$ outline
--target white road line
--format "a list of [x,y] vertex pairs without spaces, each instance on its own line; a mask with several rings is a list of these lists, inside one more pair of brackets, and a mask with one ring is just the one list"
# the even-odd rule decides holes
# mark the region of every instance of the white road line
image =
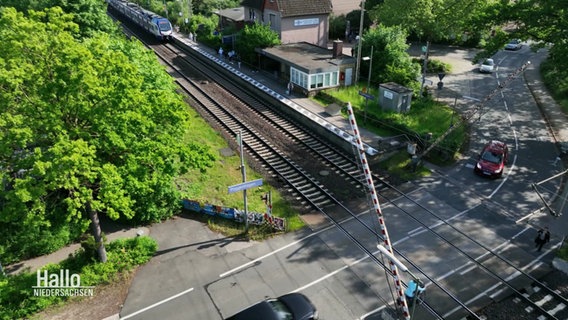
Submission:
[[226,276],[234,273],[237,271],[247,267],[256,263],[257,262],[288,248],[314,236],[335,226],[330,226],[321,230],[311,234],[305,237],[290,243],[276,250],[270,252],[262,256],[248,262],[219,275],[220,279]]
[[488,199],[492,198],[501,188],[508,179],[508,178],[513,170],[514,169],[517,158],[517,156],[515,153],[514,159],[512,164],[509,168],[509,170],[507,174],[503,180],[502,178],[502,180],[498,187],[496,187],[494,191],[488,196]]
[[186,290],[168,298],[162,300],[149,306],[139,310],[135,312],[120,318],[122,320],[127,319],[146,311],[162,304],[174,299],[178,297],[194,290],[194,288],[191,288]]
[[[276,250],[270,252],[264,255],[232,269],[224,273],[219,275],[220,279],[234,273],[242,269],[252,265],[259,261],[264,259],[299,243],[303,241],[335,227],[335,225],[331,225],[318,231],[298,240],[288,244],[287,245]],[[340,222],[342,224],[354,219],[355,218],[351,217]],[[423,189],[424,188],[420,187],[407,194],[408,195]],[[361,213],[356,216],[359,216],[369,212],[366,210]],[[401,196],[393,200],[393,202],[405,197]],[[386,205],[389,206],[389,204]]]

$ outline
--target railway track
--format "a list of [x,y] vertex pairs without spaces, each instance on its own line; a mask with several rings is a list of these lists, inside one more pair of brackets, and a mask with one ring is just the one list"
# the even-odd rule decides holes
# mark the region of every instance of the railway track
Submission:
[[[360,172],[359,168],[344,157],[334,158],[329,158],[330,155],[335,157],[340,153],[336,151],[334,152],[333,148],[319,141],[311,135],[306,133],[306,130],[293,124],[289,120],[283,119],[276,113],[266,107],[255,99],[251,99],[248,103],[240,102],[249,99],[243,98],[241,94],[248,95],[240,89],[230,83],[223,83],[231,81],[224,79],[215,79],[216,83],[224,84],[223,87],[234,95],[236,103],[241,105],[241,114],[255,114],[278,131],[282,132],[297,144],[301,145],[303,150],[309,151],[310,155],[314,154],[328,166],[333,167],[333,163],[340,163],[339,168],[335,168],[336,172],[348,177],[354,185],[361,182]],[[500,270],[503,266],[495,268],[486,266],[478,261],[479,259],[473,256],[456,246],[455,248],[466,256],[490,277],[501,281],[501,285],[519,293],[515,288],[514,285],[509,283],[510,280],[500,277]],[[505,258],[492,250],[477,242],[478,245],[491,254],[496,260],[500,260],[510,267],[516,268],[518,274],[516,280],[521,275],[534,281],[538,281],[529,274],[517,268]],[[525,298],[527,304],[533,304],[534,308],[547,318],[556,319],[547,314],[546,310],[538,306],[538,302],[533,302],[529,299]],[[431,305],[426,302],[421,308],[425,310],[428,314],[435,315],[437,314],[435,306]],[[453,242],[443,237],[440,233],[428,227],[430,232],[436,236],[440,237],[447,243]],[[232,120],[226,117],[216,117],[220,123],[232,123]],[[267,156],[264,154],[250,150],[257,160]],[[452,295],[441,284],[437,284],[439,290],[450,296]],[[183,53],[174,48],[170,48],[175,55],[179,57]],[[460,232],[462,236],[471,241],[477,241],[467,234]],[[379,234],[369,227],[369,230],[374,233],[377,238],[381,238]],[[463,304],[460,306],[467,310],[467,305]],[[394,189],[394,187],[384,183],[382,184]],[[317,207],[319,209],[326,212],[325,208]],[[275,153],[279,154],[280,150],[275,149]],[[438,315],[434,317],[442,318],[443,316]],[[470,314],[476,314],[471,309]],[[436,217],[441,221],[444,220],[440,217]],[[230,132],[235,133],[235,128]],[[260,141],[266,139],[261,137]],[[404,195],[403,191],[398,193]],[[227,110],[227,114],[232,113]],[[414,200],[407,198],[412,202]],[[432,279],[434,284],[436,280]],[[431,214],[436,215],[432,211]]]
[[[243,89],[231,81],[228,77],[208,72],[195,81],[187,77],[180,77],[176,80],[191,98],[192,105],[215,122],[215,127],[221,127],[229,141],[238,131],[243,133],[246,150],[252,160],[259,162],[271,176],[284,183],[290,195],[301,202],[304,207],[321,211],[369,256],[374,257],[373,253],[342,227],[340,222],[348,215],[356,217],[331,190],[325,187],[326,183],[315,177],[319,171],[310,162],[321,162],[318,168],[324,168],[335,174],[334,180],[341,177],[353,192],[363,191],[361,185],[362,176],[355,160],[349,157],[293,121],[282,116],[267,106],[268,102],[255,97],[257,93]],[[538,313],[542,319],[566,319],[566,299],[527,273],[517,268],[502,255],[481,244],[477,243],[493,260],[499,260],[503,265],[499,268],[493,269],[482,264],[490,258],[480,259],[461,250],[476,267],[482,269],[490,277],[496,279],[501,290],[508,290],[519,297],[519,302],[531,307],[533,314]],[[158,46],[153,49],[166,60],[195,60],[191,57],[184,58],[185,53],[172,46]],[[213,88],[219,91],[221,87],[230,93],[233,100],[230,107],[219,102],[209,90]],[[261,121],[268,123],[273,131],[277,131],[279,139],[286,138],[286,143],[273,143],[273,132],[255,130],[251,124]],[[378,185],[420,206],[417,202],[387,182],[375,177]],[[520,276],[525,277],[540,288],[530,290],[518,289],[514,282]],[[409,263],[418,270],[449,297],[454,298],[437,279],[431,278],[409,259]],[[283,151],[282,144],[310,159],[303,163],[285,155],[289,150]],[[433,318],[442,318],[436,313],[436,304],[429,304],[427,300],[422,308]],[[502,267],[515,268],[516,279],[500,276]],[[408,210],[391,201],[389,196],[386,201],[411,216]],[[338,207],[344,212],[341,216],[332,213],[331,207]],[[380,238],[375,229],[358,220],[378,238]],[[434,236],[440,237],[440,233],[424,225]],[[470,314],[471,319],[479,319],[472,310]],[[207,67],[203,65],[190,67],[196,70]],[[463,237],[472,240],[472,236],[462,233]],[[447,244],[453,242],[441,236]],[[384,265],[382,261],[374,261],[378,263]],[[197,59],[190,64],[198,63]],[[433,214],[429,209],[422,208]]]
[[[245,108],[241,110],[241,114],[255,114],[270,124],[279,131],[283,132],[297,144],[303,145],[303,150],[308,150],[310,155],[315,155],[329,166],[333,167],[333,163],[341,163],[341,167],[335,168],[336,172],[340,172],[350,180],[353,185],[360,182],[359,170],[356,165],[345,160],[345,156],[338,158],[347,162],[328,159],[331,154],[335,156],[340,152],[330,152],[334,149],[318,141],[314,143],[312,135],[305,135],[305,129],[296,126],[264,106],[254,99],[247,104],[240,101],[246,100],[237,94],[240,89],[225,83],[224,88],[232,93],[236,93],[235,100]],[[454,247],[467,257],[489,277],[498,280],[502,286],[518,294],[525,304],[532,306],[533,310],[542,315],[543,319],[561,319],[550,314],[548,310],[541,307],[542,301],[534,301],[515,288],[514,281],[518,281],[518,277],[525,277],[536,283],[539,281],[529,274],[521,270],[501,255],[486,247],[467,234],[460,232],[463,237],[475,242],[486,251],[490,253],[490,257],[501,262],[501,266],[495,267],[487,266],[478,260],[481,260],[473,256],[456,246]],[[325,187],[321,193],[313,192],[322,186],[319,182],[307,174],[304,176],[313,181],[313,185],[298,188],[289,181],[295,180],[286,178],[292,171],[281,170],[277,167],[269,166],[272,172],[276,172],[280,178],[285,180],[287,184],[296,190],[295,194],[300,195],[316,208],[324,212],[327,211],[325,206],[321,206],[317,202],[311,201],[309,197],[320,197],[324,194],[329,194]],[[264,136],[258,135],[254,143],[250,143],[250,152],[256,160],[265,161],[280,154],[280,150],[273,148],[273,153],[259,152],[254,150],[263,147]],[[229,116],[232,112],[226,109],[223,116],[216,116],[217,121],[230,129],[228,133],[233,134],[247,126],[243,124],[239,126],[234,126],[235,116]],[[514,279],[507,279],[500,276],[501,270],[506,267],[515,267],[517,275]],[[431,315],[437,315],[436,306],[425,302],[421,308]],[[442,238],[447,244],[453,242],[445,238],[440,233],[428,227],[430,233]],[[329,201],[324,205],[340,204],[330,193]],[[451,295],[442,284],[437,284],[439,290],[450,296]],[[372,227],[367,228],[379,238],[381,237]],[[174,49],[173,54],[178,57],[182,53]],[[540,285],[544,290],[554,292],[544,285]],[[223,83],[226,79],[215,79],[215,82]],[[467,309],[466,305],[460,302],[462,308]],[[309,189],[312,194],[303,192]],[[556,297],[562,301],[562,297],[558,295]],[[475,313],[470,309],[470,316]],[[442,217],[436,217],[442,222]],[[299,167],[293,163],[292,167]],[[442,318],[438,314],[435,318]],[[438,282],[433,278],[433,283]],[[412,198],[407,199],[413,202]]]

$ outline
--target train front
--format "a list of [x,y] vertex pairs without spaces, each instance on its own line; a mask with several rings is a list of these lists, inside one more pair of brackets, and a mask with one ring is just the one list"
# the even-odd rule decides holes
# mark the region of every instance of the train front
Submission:
[[172,37],[172,33],[173,31],[172,26],[168,19],[162,18],[161,18],[157,20],[158,30],[162,41],[170,41]]

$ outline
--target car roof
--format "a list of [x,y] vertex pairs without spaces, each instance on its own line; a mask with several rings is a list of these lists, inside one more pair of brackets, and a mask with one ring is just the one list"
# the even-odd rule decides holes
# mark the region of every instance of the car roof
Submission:
[[226,319],[227,320],[279,320],[269,303],[265,300],[264,300],[254,305],[249,307]]
[[310,300],[304,295],[300,293],[290,293],[277,298],[282,302],[288,307],[293,314],[294,319],[304,319],[306,316],[311,314],[315,309],[312,304]]
[[506,148],[506,144],[503,142],[497,140],[493,140],[489,142],[484,149],[492,151],[496,151],[503,152]]
[[[261,301],[256,304],[246,308],[226,319],[227,320],[279,320],[278,316],[268,301],[270,299]],[[309,299],[304,295],[300,293],[289,293],[277,298],[280,302],[284,303],[289,310],[293,315],[294,319],[303,319],[307,316],[310,316],[315,309]]]

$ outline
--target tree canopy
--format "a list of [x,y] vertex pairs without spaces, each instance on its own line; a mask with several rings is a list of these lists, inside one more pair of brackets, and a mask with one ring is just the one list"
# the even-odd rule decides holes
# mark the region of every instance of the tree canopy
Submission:
[[371,13],[372,18],[380,23],[388,26],[392,26],[396,25],[404,27],[407,31],[424,40],[435,41],[448,41],[461,42],[470,38],[480,38],[480,32],[484,31],[476,28],[478,19],[486,15],[487,7],[497,0],[422,0],[385,0],[384,2],[373,9]]
[[246,25],[244,29],[240,31],[236,45],[236,50],[241,54],[241,58],[245,61],[253,64],[257,63],[258,59],[254,48],[264,48],[282,44],[277,33],[270,29],[269,25],[263,25],[259,23],[255,23],[251,25]]
[[12,7],[19,11],[26,13],[28,10],[41,11],[48,8],[57,7],[63,8],[64,13],[73,14],[72,18],[73,22],[77,24],[79,28],[75,34],[81,37],[90,36],[99,31],[110,33],[116,31],[112,21],[106,13],[107,6],[105,2],[100,0],[0,0],[0,7]]
[[568,54],[568,2],[563,0],[524,0],[520,1],[502,1],[494,4],[485,19],[485,23],[492,23],[504,31],[498,32],[496,37],[490,38],[484,55],[490,55],[501,48],[510,39],[518,38],[524,40],[532,40],[531,45],[536,48],[543,47],[549,47],[549,58],[545,66],[548,70],[548,74],[554,76],[554,80],[550,79],[550,82],[555,83],[563,96],[568,96]]
[[0,251],[11,252],[4,263],[23,257],[49,252],[56,241],[65,243],[86,230],[90,211],[102,213],[113,219],[123,218],[138,221],[153,221],[169,217],[179,208],[180,195],[172,179],[192,168],[207,169],[215,158],[212,152],[201,145],[183,141],[189,121],[182,98],[175,92],[176,86],[152,53],[137,42],[100,33],[90,38],[78,40],[73,35],[79,29],[72,16],[55,7],[39,12],[29,10],[29,18],[12,8],[0,8],[0,38],[4,40],[0,50],[0,179],[0,231]]
[[[380,25],[371,29],[363,35],[361,52],[362,57],[371,56],[371,49],[373,49],[371,70],[372,82],[376,83],[380,83],[392,81],[408,87],[416,87],[417,84],[416,79],[420,73],[420,67],[417,63],[413,63],[411,58],[407,52],[409,46],[406,42],[407,32],[401,28],[396,26],[390,27]],[[361,72],[367,72],[370,61],[362,61]]]

